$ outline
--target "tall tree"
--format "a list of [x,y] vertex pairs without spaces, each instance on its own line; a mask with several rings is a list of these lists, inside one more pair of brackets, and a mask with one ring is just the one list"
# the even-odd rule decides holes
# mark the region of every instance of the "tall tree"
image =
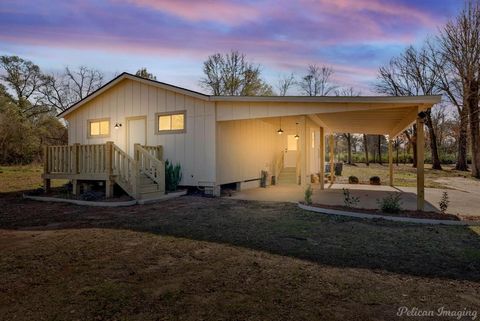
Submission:
[[[335,89],[335,95],[338,96],[360,96],[361,92],[360,91],[356,91],[353,87],[349,87],[347,88],[343,88]],[[343,135],[347,143],[347,163],[349,164],[353,164],[352,157],[352,137],[353,137],[351,133],[344,133]]]
[[48,108],[41,104],[38,94],[38,90],[42,83],[42,74],[40,68],[32,62],[21,58],[17,56],[0,56],[0,67],[4,70],[5,74],[0,74],[0,78],[15,94],[14,98],[19,108],[19,111],[24,117],[31,118],[43,113],[48,112]]
[[71,69],[70,67],[66,67],[62,73],[50,74],[42,76],[42,82],[38,89],[43,104],[59,111],[63,111],[75,103],[81,100],[102,86],[103,84],[104,75],[101,71],[84,66],[81,66],[76,69]]
[[135,75],[140,77],[152,80],[157,80],[156,76],[149,72],[148,72],[147,68],[143,67],[138,70],[137,71]]
[[[380,67],[378,76],[379,80],[376,86],[377,91],[381,93],[397,96],[428,95],[441,94],[440,77],[439,73],[441,72],[429,57],[430,52],[426,44],[423,48],[417,49],[411,46],[404,51],[401,55],[392,59],[388,66]],[[429,140],[432,157],[432,169],[442,169],[440,162],[435,131],[435,127],[432,121],[431,113],[431,109],[426,110],[426,124],[430,138]],[[413,137],[409,135],[406,137]]]
[[264,81],[261,76],[261,67],[248,61],[246,55],[234,50],[225,54],[217,53],[208,57],[203,66],[205,77],[200,80],[201,86],[208,90],[214,95],[250,96],[273,95],[272,87]]
[[295,83],[295,78],[293,73],[292,73],[288,75],[283,75],[279,77],[277,84],[277,88],[279,93],[279,96],[286,96],[289,90]]
[[366,134],[363,134],[363,147],[364,145],[365,158],[366,166],[369,166],[369,160],[368,143],[368,138]]
[[477,178],[480,178],[480,137],[479,112],[480,70],[480,1],[468,1],[463,9],[456,18],[448,22],[441,32],[440,38],[441,42],[441,48],[448,63],[452,66],[452,70],[457,77],[463,90],[462,99],[463,106],[468,111],[471,149],[472,157],[472,175]]
[[326,96],[334,92],[336,86],[332,82],[333,69],[330,67],[312,64],[307,67],[307,74],[300,80],[298,84],[301,90],[305,95],[310,96]]

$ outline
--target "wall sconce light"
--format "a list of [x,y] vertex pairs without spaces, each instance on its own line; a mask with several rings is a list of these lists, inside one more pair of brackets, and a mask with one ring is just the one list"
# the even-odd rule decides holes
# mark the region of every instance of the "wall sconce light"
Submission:
[[280,118],[280,127],[277,131],[277,132],[279,135],[283,134],[284,131],[282,130],[281,125],[281,116]]
[[115,123],[115,124],[114,128],[118,130],[121,126],[122,128],[122,124],[120,123]]
[[297,140],[299,140],[298,129],[298,124],[300,123],[296,122],[296,135],[293,137]]

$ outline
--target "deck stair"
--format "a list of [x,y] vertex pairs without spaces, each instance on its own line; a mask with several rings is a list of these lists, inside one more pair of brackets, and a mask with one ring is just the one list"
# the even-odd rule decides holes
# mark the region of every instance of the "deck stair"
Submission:
[[45,190],[50,189],[50,179],[68,179],[72,181],[73,189],[73,194],[78,194],[78,181],[105,181],[107,199],[113,195],[113,184],[117,184],[130,196],[138,200],[153,200],[162,198],[165,194],[165,164],[163,160],[163,151],[162,146],[143,146],[135,143],[133,157],[112,142],[107,142],[106,144],[84,145],[77,144],[61,146],[45,146],[44,153],[44,171],[43,175]]
[[289,184],[297,184],[296,169],[295,167],[284,167],[280,172],[278,180],[278,184],[280,185]]

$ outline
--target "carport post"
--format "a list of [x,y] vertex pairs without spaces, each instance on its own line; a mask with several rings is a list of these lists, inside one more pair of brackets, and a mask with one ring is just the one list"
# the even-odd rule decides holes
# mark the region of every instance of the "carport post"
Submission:
[[392,141],[393,141],[392,137],[389,137],[388,142],[388,151],[389,169],[389,180],[390,186],[393,186],[394,177],[393,176],[393,164],[392,145]]
[[417,210],[424,210],[425,197],[424,182],[424,119],[419,116],[416,121],[417,133]]
[[324,190],[325,169],[325,136],[324,127],[320,127],[320,137],[319,154],[319,158],[320,172],[319,170],[320,175],[319,179],[320,183],[320,190]]
[[330,143],[329,141],[330,147],[330,153],[329,157],[330,163],[330,176],[331,184],[335,183],[334,182],[334,135],[335,134],[331,133],[330,138]]
[[307,154],[306,156],[307,150],[307,131],[306,116],[302,116],[300,122],[300,150],[301,154],[300,161],[300,174],[301,176],[300,183],[303,188],[306,188],[307,184]]

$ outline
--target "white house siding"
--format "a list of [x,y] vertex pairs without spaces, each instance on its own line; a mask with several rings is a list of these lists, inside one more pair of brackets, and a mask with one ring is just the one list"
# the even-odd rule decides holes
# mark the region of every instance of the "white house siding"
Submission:
[[237,182],[260,178],[261,170],[267,170],[271,173],[273,169],[275,158],[279,155],[282,150],[283,142],[276,132],[277,128],[269,122],[258,119],[250,120],[217,122],[217,184],[223,184]]
[[[126,121],[127,117],[142,116],[147,116],[147,145],[162,145],[164,149],[164,158],[181,164],[183,175],[181,184],[194,186],[201,182],[216,182],[215,161],[215,128],[216,124],[215,115],[215,103],[202,100],[172,91],[136,81],[126,79],[87,103],[67,116],[69,135],[69,143],[94,144],[112,141],[126,151],[127,147],[126,132]],[[186,109],[186,132],[178,134],[155,134],[155,113],[169,111],[180,111]],[[87,119],[110,118],[110,138],[87,138]],[[113,129],[116,122],[123,124],[121,128]]]

